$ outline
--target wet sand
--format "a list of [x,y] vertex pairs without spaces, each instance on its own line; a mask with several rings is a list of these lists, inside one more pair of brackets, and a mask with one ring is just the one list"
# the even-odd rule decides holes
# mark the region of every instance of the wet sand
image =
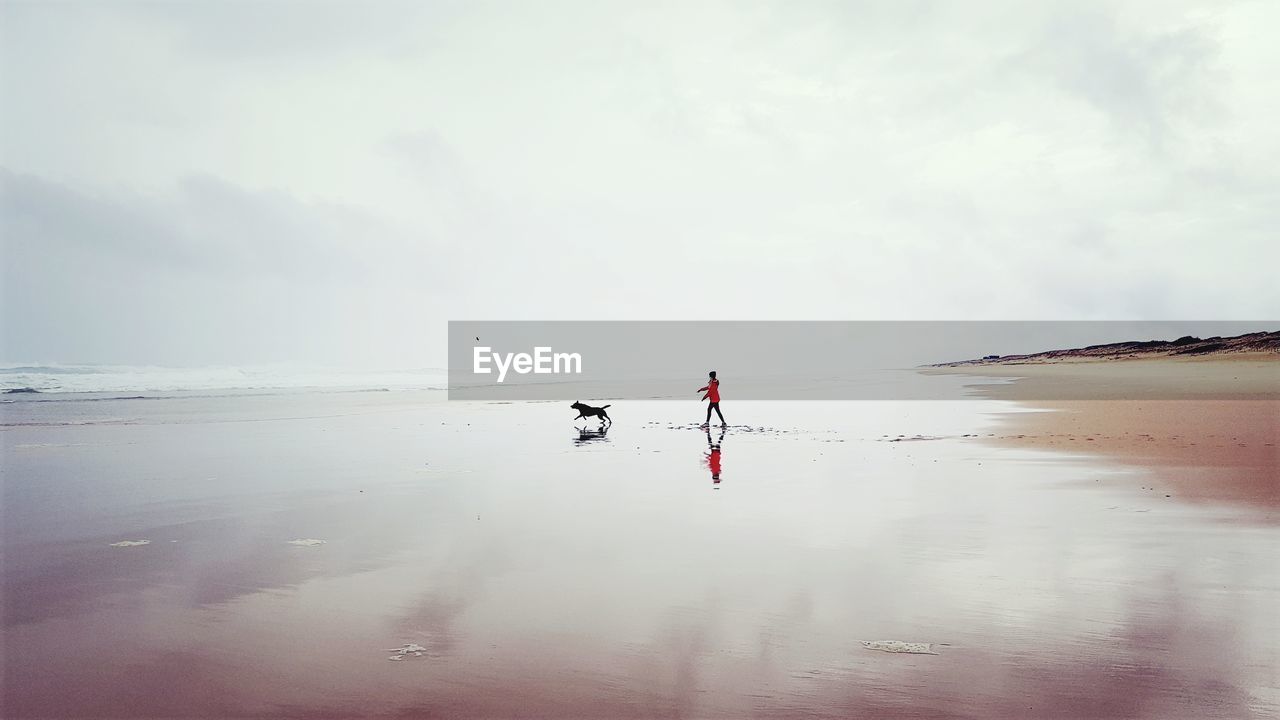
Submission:
[[[1017,404],[1004,401],[725,403],[728,431],[701,432],[699,405],[669,402],[618,402],[609,432],[574,428],[560,403],[446,403],[426,394],[390,393],[108,402],[4,411],[3,452],[3,717],[640,717],[1273,718],[1279,707],[1277,526],[1242,507],[1157,498],[1140,489],[1145,471],[1075,452],[989,445]],[[937,656],[866,650],[862,641],[934,642]],[[390,661],[409,642],[423,651]]]
[[1046,412],[1008,414],[994,440],[1002,445],[1101,455],[1127,466],[1151,470],[1138,476],[1144,490],[1189,502],[1233,504],[1246,507],[1273,521],[1280,520],[1280,355],[1253,353],[1193,359],[1165,359],[970,366],[956,371],[988,378],[1018,378],[1015,383],[975,387],[981,396],[1014,401]]

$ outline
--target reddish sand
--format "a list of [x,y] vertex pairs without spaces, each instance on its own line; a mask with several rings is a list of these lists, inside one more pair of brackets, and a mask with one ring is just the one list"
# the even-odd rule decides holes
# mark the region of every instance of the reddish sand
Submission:
[[1250,506],[1274,518],[1280,510],[1280,353],[1187,360],[1154,360],[973,366],[962,369],[966,374],[1020,378],[1012,384],[980,387],[980,392],[989,397],[1012,400],[1047,412],[1011,414],[1005,418],[1005,431],[994,439],[1000,444],[1102,454],[1127,465],[1152,468],[1145,489],[1194,502],[1225,502]]

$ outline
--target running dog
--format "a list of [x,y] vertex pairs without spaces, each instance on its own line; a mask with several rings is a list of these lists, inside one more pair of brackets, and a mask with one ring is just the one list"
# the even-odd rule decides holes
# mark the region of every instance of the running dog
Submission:
[[576,410],[580,413],[574,420],[583,418],[596,417],[601,418],[602,425],[606,420],[611,424],[611,420],[605,410],[612,405],[606,405],[602,407],[593,407],[579,402],[572,403],[570,407]]

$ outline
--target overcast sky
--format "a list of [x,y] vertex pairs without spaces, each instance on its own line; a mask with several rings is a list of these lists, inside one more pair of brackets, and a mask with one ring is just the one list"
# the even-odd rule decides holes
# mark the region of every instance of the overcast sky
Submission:
[[0,181],[4,361],[155,364],[306,363],[404,367],[442,365],[448,319],[1266,319],[1280,310],[1280,132],[1280,2],[902,2],[870,3],[349,2],[3,3],[0,7]]

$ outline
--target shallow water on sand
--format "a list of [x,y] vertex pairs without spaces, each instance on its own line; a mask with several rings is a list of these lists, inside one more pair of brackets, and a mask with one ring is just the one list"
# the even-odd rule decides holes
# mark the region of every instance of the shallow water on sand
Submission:
[[[1265,717],[1278,711],[1280,571],[1272,558],[1280,533],[1224,507],[1189,505],[1109,480],[1121,471],[1084,458],[990,447],[980,441],[1004,402],[725,402],[730,428],[698,429],[701,406],[674,402],[618,402],[608,431],[578,421],[565,403],[444,403],[433,393],[394,392],[213,398],[44,404],[37,419],[6,406],[3,456],[4,717],[341,716],[740,717],[746,715],[925,717]],[[878,652],[861,643],[886,640],[931,644],[937,655]]]

